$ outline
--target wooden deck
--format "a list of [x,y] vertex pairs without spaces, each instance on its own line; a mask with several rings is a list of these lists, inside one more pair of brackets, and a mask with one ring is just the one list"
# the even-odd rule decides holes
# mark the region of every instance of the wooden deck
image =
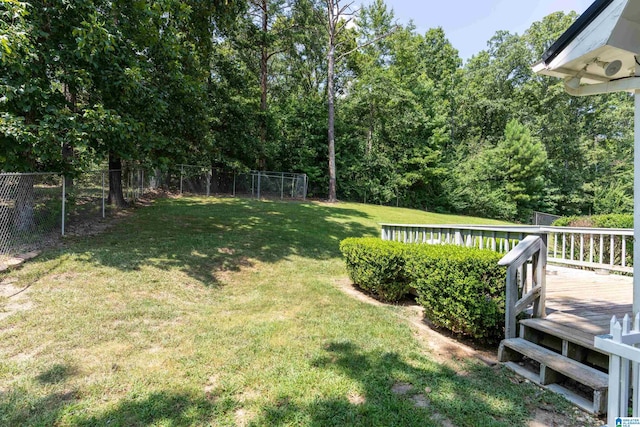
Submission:
[[610,321],[613,315],[620,318],[627,314],[632,315],[633,277],[609,274],[598,274],[594,272],[547,265],[547,297],[546,301],[547,313],[547,321],[556,323],[562,326],[570,327],[582,332],[593,336],[609,333]]

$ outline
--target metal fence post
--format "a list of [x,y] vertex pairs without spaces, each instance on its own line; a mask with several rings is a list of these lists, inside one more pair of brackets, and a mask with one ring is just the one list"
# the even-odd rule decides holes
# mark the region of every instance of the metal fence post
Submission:
[[261,194],[261,172],[259,171],[258,170],[257,188],[257,199],[260,200]]
[[233,179],[233,187],[232,194],[234,198],[236,195],[236,174],[234,170]]
[[284,172],[282,172],[281,175],[281,201],[284,197]]
[[183,183],[184,169],[184,165],[181,165],[180,185],[180,195],[184,194],[183,193]]
[[292,178],[291,195],[292,200],[294,197],[294,192],[295,186],[297,179],[295,176],[293,177]]
[[210,191],[211,179],[212,175],[210,170],[208,170],[206,174],[206,196],[209,197],[210,195]]
[[105,172],[103,171],[101,172],[102,178],[102,217],[104,220],[105,216],[105,206],[106,202],[105,197]]
[[65,220],[66,198],[66,182],[65,177],[66,176],[62,175],[62,200],[61,205],[62,209],[61,234],[63,237],[65,234]]
[[307,201],[306,200],[306,199],[308,188],[308,178],[306,174],[304,176],[304,183],[303,188],[304,186],[303,193],[303,200]]

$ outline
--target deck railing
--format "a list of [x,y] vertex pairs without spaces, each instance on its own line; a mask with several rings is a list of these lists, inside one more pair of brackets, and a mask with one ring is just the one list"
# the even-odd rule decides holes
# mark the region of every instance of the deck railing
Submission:
[[484,248],[506,253],[526,236],[539,234],[540,227],[536,226],[485,226],[463,225],[418,225],[396,224],[382,224],[382,239],[410,243],[443,244],[453,244],[470,247]]
[[502,253],[508,252],[528,235],[540,236],[546,242],[548,262],[566,265],[632,273],[633,243],[633,229],[623,229],[585,228],[536,226],[494,226],[382,224],[382,239],[410,243],[441,244],[452,244],[489,249]]
[[640,417],[640,369],[640,348],[636,348],[640,343],[640,313],[635,318],[632,325],[629,316],[625,316],[621,324],[614,315],[611,321],[610,334],[594,337],[594,347],[609,353],[609,374],[607,421],[607,426],[612,427],[616,426],[616,418],[629,416],[629,397],[632,396],[631,403],[631,412],[633,417]]
[[[499,261],[499,265],[507,267],[506,280],[505,323],[505,339],[515,338],[517,334],[517,316],[533,304],[533,316],[538,318],[545,317],[546,265],[547,248],[542,237],[530,235],[526,237],[514,248]],[[527,282],[526,278],[527,264],[530,259],[532,266],[531,289],[527,291]]]
[[633,273],[633,229],[576,228],[572,227],[541,227],[548,235],[548,249],[549,261],[567,265]]

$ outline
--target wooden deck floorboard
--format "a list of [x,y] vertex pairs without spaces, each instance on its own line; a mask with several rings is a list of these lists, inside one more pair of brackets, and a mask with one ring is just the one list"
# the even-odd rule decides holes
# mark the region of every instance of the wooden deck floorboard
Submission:
[[547,313],[547,320],[577,329],[595,336],[608,333],[610,321],[613,315],[619,318],[632,313],[633,286],[632,277],[617,275],[603,275],[588,271],[578,270],[555,266],[548,266],[547,283],[547,297],[546,301]]

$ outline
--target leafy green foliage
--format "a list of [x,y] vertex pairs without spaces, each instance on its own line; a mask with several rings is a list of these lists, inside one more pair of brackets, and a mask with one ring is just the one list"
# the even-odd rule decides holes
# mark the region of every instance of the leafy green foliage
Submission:
[[[410,27],[398,29],[388,36],[365,47],[349,61],[349,66],[355,75],[347,97],[340,103],[339,122],[345,123],[338,140],[339,170],[343,171],[340,192],[347,197],[367,202],[386,203],[393,201],[411,206],[434,207],[438,204],[439,182],[445,171],[441,164],[442,156],[441,150],[448,138],[447,103],[443,103],[441,97],[446,97],[451,74],[459,63],[459,58],[441,30],[430,31],[426,36],[418,35]],[[363,9],[358,22],[360,43],[375,40],[376,36],[388,33],[393,27],[393,13],[380,0]]]
[[577,216],[562,217],[553,222],[552,226],[573,227],[611,228],[633,228],[633,215],[629,214],[609,214],[605,215]]
[[372,294],[382,301],[395,302],[401,299],[409,291],[410,285],[405,266],[406,255],[405,254],[407,246],[397,242],[386,242],[376,238],[347,238],[340,243],[340,249],[345,259],[347,271],[352,281],[362,289]]
[[494,343],[502,339],[504,326],[506,269],[497,266],[501,255],[491,251],[468,248],[451,245],[409,245],[372,238],[350,238],[342,241],[340,246],[350,278],[355,284],[384,301],[397,301],[412,288],[417,292],[419,303],[425,308],[425,317],[438,326],[489,343]]
[[[327,2],[312,0],[197,1],[193,0],[116,1],[96,0],[24,2],[0,1],[0,171],[56,170],[71,175],[111,159],[116,166],[122,159],[164,169],[175,163],[209,164],[215,168],[285,170],[309,174],[311,196],[326,197],[329,178],[327,167],[327,59],[329,40],[326,25]],[[534,209],[562,215],[629,213],[632,209],[633,98],[626,93],[574,98],[565,93],[561,80],[533,74],[530,67],[576,18],[577,14],[552,13],[519,35],[499,30],[488,42],[487,47],[464,64],[442,28],[432,28],[421,34],[413,25],[396,26],[393,11],[381,0],[363,7],[354,18],[358,24],[335,35],[335,140],[338,198],[524,221]]]
[[497,265],[501,255],[491,251],[449,245],[439,246],[415,246],[406,260],[406,269],[411,272],[412,284],[418,294],[418,302],[425,308],[425,317],[436,325],[481,341],[494,343],[503,338],[504,332],[506,269]]
[[455,184],[451,189],[452,201],[458,209],[472,213],[513,220],[527,221],[531,216],[532,212],[541,207],[544,194],[544,182],[543,175],[547,158],[544,147],[537,139],[533,138],[529,129],[516,120],[512,120],[507,123],[504,139],[500,140],[495,148],[487,149],[461,163],[456,174]]

